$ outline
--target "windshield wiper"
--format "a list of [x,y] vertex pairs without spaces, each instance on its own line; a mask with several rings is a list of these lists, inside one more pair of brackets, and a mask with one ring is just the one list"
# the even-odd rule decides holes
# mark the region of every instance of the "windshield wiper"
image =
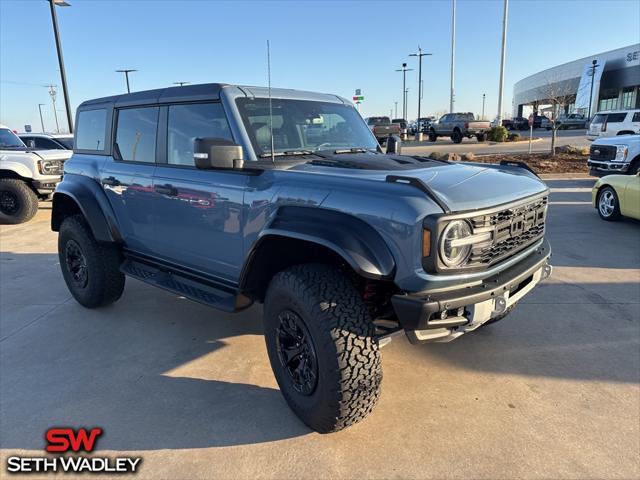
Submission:
[[[295,156],[299,156],[312,155],[324,158],[326,158],[315,152],[308,150],[290,150],[292,151],[274,152],[273,157]],[[269,158],[273,155],[269,152],[270,153],[264,153],[259,155],[260,158]]]
[[335,149],[334,154],[340,154],[359,153],[374,153],[372,150],[359,147],[355,147],[357,148],[343,149],[336,150]]

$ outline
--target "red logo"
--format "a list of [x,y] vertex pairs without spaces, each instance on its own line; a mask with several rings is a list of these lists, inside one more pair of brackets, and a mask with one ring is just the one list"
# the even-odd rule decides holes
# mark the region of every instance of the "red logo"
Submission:
[[96,440],[104,431],[100,428],[95,428],[89,429],[81,428],[75,431],[71,428],[51,428],[46,433],[46,439],[48,443],[46,450],[48,452],[67,452],[70,450],[74,452],[78,452],[82,450],[89,452],[94,450]]

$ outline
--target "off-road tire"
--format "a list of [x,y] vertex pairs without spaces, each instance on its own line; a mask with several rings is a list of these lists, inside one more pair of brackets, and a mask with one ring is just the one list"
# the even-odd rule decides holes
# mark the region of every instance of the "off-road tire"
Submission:
[[[377,341],[374,337],[374,327],[366,307],[351,281],[336,268],[326,265],[307,264],[292,267],[275,275],[270,284],[266,295],[264,311],[265,339],[270,362],[280,389],[290,407],[305,424],[319,433],[335,432],[362,420],[372,411],[379,398],[382,377],[381,360]],[[281,361],[278,351],[278,338],[282,315],[292,312],[302,319],[312,341],[317,362],[317,382],[313,391],[305,395],[295,389],[294,382]]]
[[435,131],[430,131],[428,135],[428,140],[431,142],[436,142],[438,137]]
[[[108,305],[119,299],[123,292],[126,277],[118,270],[122,260],[120,251],[115,245],[97,242],[82,215],[74,215],[67,218],[61,223],[58,240],[58,249],[60,265],[64,279],[70,292],[77,301],[86,308],[95,308]],[[71,269],[68,249],[79,249],[86,266],[86,277],[85,281],[74,280],[74,274]]]
[[486,322],[481,326],[486,326],[497,323],[498,322],[503,319],[511,313],[514,309],[518,303],[519,302],[517,302],[507,308],[503,313],[496,316],[492,318]]
[[32,219],[38,211],[38,199],[36,194],[23,180],[10,178],[2,178],[0,181],[0,224],[18,224],[26,222]]
[[452,143],[459,144],[462,142],[463,138],[463,137],[462,133],[458,130],[454,130],[451,136]]
[[[598,213],[601,219],[608,221],[614,221],[619,220],[621,216],[619,199],[616,192],[614,188],[610,186],[605,186],[598,192],[596,204]],[[601,208],[600,204],[602,200],[604,195],[610,195],[612,199],[613,204],[613,208],[609,214],[604,214]]]

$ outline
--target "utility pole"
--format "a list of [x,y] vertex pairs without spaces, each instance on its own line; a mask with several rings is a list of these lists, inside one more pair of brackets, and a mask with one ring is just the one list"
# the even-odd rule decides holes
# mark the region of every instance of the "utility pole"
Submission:
[[133,69],[123,69],[119,70],[116,70],[116,72],[125,74],[127,90],[127,93],[130,93],[129,74],[131,72],[137,72],[137,70]]
[[44,125],[42,112],[41,107],[42,106],[46,104],[43,104],[39,103],[38,105],[40,117],[42,130],[42,133],[45,133],[45,129]]
[[592,66],[590,67],[591,71],[591,80],[590,95],[589,100],[588,119],[591,119],[592,107],[593,88],[594,84],[595,71],[599,65],[598,63],[597,65],[597,60],[594,59],[592,62]]
[[406,95],[407,91],[406,86],[406,72],[409,71],[413,71],[413,69],[407,69],[407,63],[403,63],[401,69],[397,69],[396,72],[403,72],[403,117],[406,121],[407,119],[407,99]]
[[47,86],[49,89],[49,93],[51,97],[52,102],[55,121],[56,127],[56,133],[60,133],[58,120],[56,106],[56,97],[57,93],[55,89],[56,85],[49,85]]
[[482,96],[482,120],[485,120],[485,102],[486,94],[483,93]]
[[191,82],[173,82],[174,85],[182,86],[186,84],[188,84]]
[[449,113],[453,113],[454,109],[454,101],[455,93],[454,89],[455,81],[455,48],[456,26],[456,0],[452,0],[452,29],[451,52],[451,63],[450,86],[450,106]]
[[[51,14],[56,45],[63,92],[64,97],[67,120],[70,133],[73,133],[73,125],[68,90],[62,50],[56,14],[55,6],[66,7],[71,5],[63,0],[49,0]],[[56,115],[56,124],[57,122],[57,113]]]
[[502,102],[503,98],[504,76],[504,72],[506,53],[506,41],[507,29],[508,7],[508,0],[504,0],[503,24],[502,41],[501,61],[500,70],[499,85],[498,108],[497,120],[496,124],[499,126],[502,125]]
[[417,119],[418,125],[418,131],[416,134],[416,141],[422,141],[422,134],[420,122],[421,107],[422,87],[422,78],[421,73],[422,57],[432,55],[431,53],[422,53],[422,50],[420,46],[418,46],[418,53],[410,54],[409,56],[417,57],[419,61],[419,68],[418,91],[418,115]]
[[394,102],[395,108],[394,106],[395,110],[395,114],[394,118],[398,118],[397,115],[397,110],[398,102],[396,101]]
[[[405,110],[408,117],[408,96],[409,88],[406,88],[404,91],[404,98],[405,106]],[[407,120],[408,122],[408,118],[404,118]]]

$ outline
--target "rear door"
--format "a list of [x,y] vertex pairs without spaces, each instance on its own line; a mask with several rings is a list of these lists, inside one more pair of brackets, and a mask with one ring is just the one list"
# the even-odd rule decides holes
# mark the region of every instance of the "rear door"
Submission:
[[157,252],[164,260],[233,282],[239,278],[243,257],[243,247],[242,236],[244,191],[248,180],[248,174],[242,171],[220,170],[200,170],[195,167],[193,156],[194,140],[198,138],[212,137],[234,141],[222,104],[217,102],[176,104],[162,107],[161,118],[161,136],[163,145],[153,182],[156,199],[154,203],[154,218]]
[[153,253],[154,237],[152,220],[151,216],[153,199],[152,179],[156,163],[158,115],[160,107],[154,106],[124,108],[116,110],[115,135],[111,157],[107,158],[100,171],[100,181],[117,217],[121,232],[128,248],[143,253]]
[[600,136],[608,137],[617,135],[619,131],[624,130],[624,123],[627,116],[627,112],[616,112],[614,113],[609,113],[603,126]]
[[640,134],[640,111],[636,111],[635,113],[634,111],[631,121],[631,127],[633,131],[637,134]]

